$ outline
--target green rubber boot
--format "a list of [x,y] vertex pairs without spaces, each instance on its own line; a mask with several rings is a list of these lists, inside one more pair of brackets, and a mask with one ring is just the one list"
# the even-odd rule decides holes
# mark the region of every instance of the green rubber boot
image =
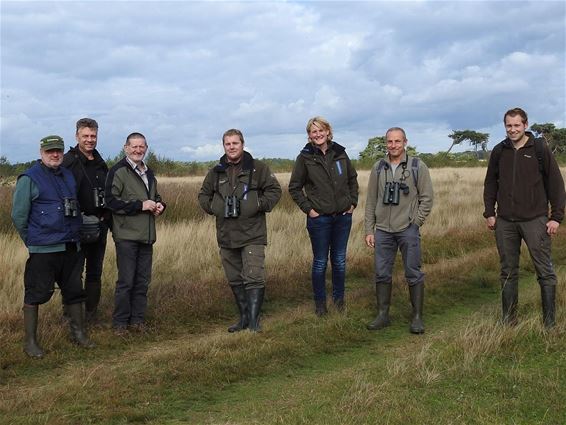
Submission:
[[38,305],[24,305],[23,309],[24,317],[24,327],[25,331],[23,351],[31,358],[39,359],[44,357],[44,351],[39,345],[36,338],[38,321]]

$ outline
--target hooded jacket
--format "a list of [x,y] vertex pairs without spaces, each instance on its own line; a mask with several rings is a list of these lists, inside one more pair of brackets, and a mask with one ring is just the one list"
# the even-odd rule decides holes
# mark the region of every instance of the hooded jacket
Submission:
[[330,142],[325,155],[311,143],[307,143],[296,159],[291,176],[288,188],[292,199],[306,215],[312,208],[321,215],[342,213],[350,209],[352,205],[357,207],[358,199],[358,189],[357,174],[346,152],[344,147],[335,142]]

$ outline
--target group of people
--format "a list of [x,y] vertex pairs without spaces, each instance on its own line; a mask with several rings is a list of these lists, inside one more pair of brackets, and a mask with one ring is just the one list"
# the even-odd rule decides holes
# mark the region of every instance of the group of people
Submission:
[[[48,136],[40,141],[40,160],[17,179],[12,214],[14,223],[29,250],[24,277],[24,351],[31,357],[42,357],[44,353],[37,340],[38,306],[50,300],[56,282],[60,287],[73,341],[84,347],[94,346],[87,336],[84,318],[90,323],[96,321],[107,232],[111,229],[116,248],[118,275],[112,324],[117,335],[144,329],[148,287],[151,279],[152,247],[156,239],[155,218],[163,213],[166,205],[158,194],[156,177],[143,160],[148,146],[142,133],[130,133],[124,146],[126,157],[108,170],[96,149],[98,125],[94,120],[85,118],[77,121],[76,146],[63,156],[64,144],[60,136]],[[551,240],[564,216],[566,193],[558,165],[546,143],[529,132],[527,114],[516,107],[504,113],[506,139],[495,147],[491,155],[484,186],[484,201],[487,226],[495,232],[501,267],[503,323],[517,324],[518,271],[521,240],[525,241],[534,264],[541,289],[544,326],[554,327],[556,278],[551,259]],[[274,208],[282,194],[281,186],[269,167],[246,151],[244,137],[240,130],[230,129],[222,135],[224,154],[206,176],[198,195],[199,206],[216,219],[216,233],[222,265],[239,312],[239,320],[228,328],[228,332],[261,331],[260,320],[265,290],[265,247],[267,243],[266,214]],[[374,250],[377,317],[366,326],[370,331],[389,327],[393,268],[397,251],[401,252],[412,312],[409,328],[411,333],[423,334],[424,274],[421,269],[421,228],[433,206],[433,186],[428,168],[419,157],[408,155],[406,133],[401,127],[391,127],[385,134],[387,154],[373,165],[369,178],[364,218],[365,244]],[[313,253],[311,275],[315,315],[321,317],[327,314],[326,271],[329,257],[332,271],[332,303],[337,311],[344,312],[347,245],[359,194],[356,171],[343,146],[334,141],[331,123],[318,115],[309,120],[306,127],[308,141],[295,160],[288,189],[293,200],[304,213]],[[96,237],[87,230],[87,218],[96,217]],[[86,264],[83,289],[81,277]]]
[[94,119],[84,118],[76,121],[76,145],[64,154],[64,140],[59,136],[53,134],[40,140],[40,159],[18,178],[13,195],[12,220],[29,253],[24,272],[24,352],[32,358],[43,358],[44,352],[37,339],[39,307],[51,299],[56,282],[61,291],[64,314],[69,323],[71,340],[82,347],[90,348],[96,345],[88,338],[85,321],[93,325],[98,319],[97,311],[101,293],[102,271],[108,232],[111,228],[116,248],[116,257],[118,269],[112,325],[118,335],[130,330],[144,330],[148,288],[151,279],[152,247],[156,239],[155,218],[163,213],[165,206],[157,191],[157,182],[153,173],[143,161],[147,148],[146,138],[140,133],[132,133],[126,139],[124,147],[125,157],[109,170],[97,149],[98,124]]

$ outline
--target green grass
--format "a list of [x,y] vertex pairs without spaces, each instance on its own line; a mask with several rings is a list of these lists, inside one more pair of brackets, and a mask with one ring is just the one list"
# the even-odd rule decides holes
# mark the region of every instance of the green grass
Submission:
[[[97,329],[92,334],[99,347],[86,351],[70,345],[59,323],[44,324],[44,344],[50,353],[41,362],[26,358],[22,352],[18,324],[9,322],[0,360],[0,424],[116,424],[137,423],[160,424],[491,424],[563,424],[566,413],[563,401],[566,395],[566,337],[565,315],[566,299],[559,295],[558,326],[551,332],[541,331],[538,289],[525,257],[520,297],[520,325],[509,329],[499,325],[499,298],[497,260],[493,247],[480,247],[475,251],[468,248],[453,263],[428,265],[425,304],[426,335],[418,336],[408,334],[409,305],[407,291],[397,266],[393,295],[392,326],[379,332],[366,331],[365,326],[375,316],[375,299],[368,270],[352,270],[348,282],[347,315],[334,312],[322,320],[315,317],[309,296],[301,293],[293,297],[268,300],[263,334],[225,332],[233,306],[223,308],[224,313],[200,317],[191,324],[155,317],[152,332],[118,339],[107,329]],[[554,243],[556,264],[565,264],[566,238],[561,236]],[[561,287],[566,280],[566,268],[559,268]]]
[[[531,423],[558,424],[565,412],[559,403],[564,395],[565,379],[559,372],[566,350],[563,327],[556,331],[562,335],[542,333],[535,317],[538,312],[534,301],[525,306],[534,312],[521,314],[525,325],[504,332],[503,343],[491,351],[477,353],[472,362],[465,361],[461,343],[465,329],[479,327],[488,333],[501,328],[496,324],[498,298],[495,286],[476,285],[477,279],[472,275],[457,285],[441,285],[443,302],[435,302],[433,294],[427,306],[427,335],[414,337],[407,332],[407,303],[401,290],[394,294],[393,326],[381,332],[366,332],[365,325],[374,313],[369,298],[373,295],[363,282],[357,282],[351,290],[351,304],[346,317],[335,313],[320,321],[312,315],[311,306],[283,307],[266,320],[265,333],[228,335],[215,323],[204,334],[155,334],[117,342],[100,331],[95,337],[107,336],[109,342],[90,352],[73,349],[52,353],[44,361],[18,360],[11,373],[1,391],[0,407],[8,401],[17,409],[1,411],[0,423],[20,424],[37,423],[156,423],[290,424],[443,423]],[[536,298],[536,286],[530,281],[522,286],[523,299]],[[27,393],[29,400],[12,400],[11,388]]]

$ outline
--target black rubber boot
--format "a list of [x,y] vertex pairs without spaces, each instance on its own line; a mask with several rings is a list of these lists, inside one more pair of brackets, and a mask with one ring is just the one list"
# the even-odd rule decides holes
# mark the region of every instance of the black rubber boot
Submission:
[[97,313],[100,298],[101,294],[101,282],[96,282],[86,282],[85,285],[86,300],[85,303],[85,316],[87,325],[92,325],[96,324],[98,318]]
[[84,321],[83,311],[83,307],[82,303],[67,305],[67,311],[69,315],[70,319],[70,332],[71,340],[78,345],[85,348],[91,348],[95,346],[93,342],[88,339],[85,328]]
[[25,335],[24,340],[24,351],[29,357],[38,359],[43,358],[44,354],[43,349],[39,345],[37,341],[38,309],[38,305],[28,306],[23,306]]
[[248,328],[248,313],[246,293],[245,289],[243,285],[236,286],[231,286],[232,291],[234,295],[236,302],[240,315],[240,320],[235,324],[229,327],[227,331],[231,333],[240,331],[244,329]]
[[416,284],[409,287],[410,298],[412,306],[412,317],[410,327],[410,332],[414,334],[423,334],[425,331],[424,323],[422,318],[424,295],[424,284],[425,283],[421,282]]
[[315,312],[316,316],[321,317],[327,314],[328,310],[327,309],[326,299],[322,300],[315,300]]
[[543,321],[545,328],[549,329],[555,327],[555,294],[556,286],[541,286],[541,295],[543,315]]
[[265,289],[264,287],[261,288],[256,288],[246,289],[247,304],[248,312],[248,326],[251,332],[261,332],[260,321],[261,307],[262,307]]
[[63,324],[67,324],[70,320],[70,318],[67,309],[67,305],[63,304],[62,305],[62,322]]
[[513,326],[517,325],[517,316],[518,294],[518,282],[515,282],[513,285],[509,280],[502,285],[502,323],[505,325]]
[[390,309],[391,298],[392,284],[390,283],[384,284],[379,282],[376,286],[376,295],[378,311],[378,314],[374,321],[367,325],[367,330],[379,330],[384,328],[390,325],[389,309]]

